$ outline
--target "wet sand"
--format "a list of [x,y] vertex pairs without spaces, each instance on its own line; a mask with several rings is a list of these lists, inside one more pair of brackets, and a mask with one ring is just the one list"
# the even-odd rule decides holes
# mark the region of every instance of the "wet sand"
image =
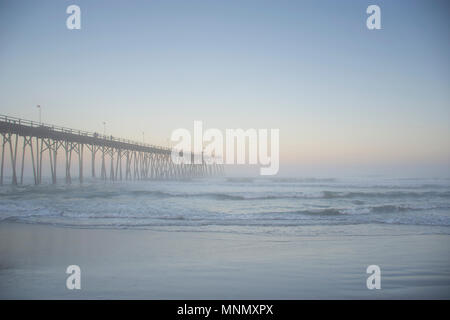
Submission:
[[[348,236],[336,235],[320,236],[320,229],[316,236],[291,236],[253,235],[211,232],[179,232],[144,230],[126,230],[82,229],[1,222],[0,227],[0,299],[318,299],[404,299],[427,298],[450,299],[450,235],[429,233],[412,226],[390,226],[390,236]],[[382,274],[381,290],[367,290],[366,285],[366,267],[372,264],[380,265]],[[81,267],[81,290],[67,290],[65,269],[73,263]]]

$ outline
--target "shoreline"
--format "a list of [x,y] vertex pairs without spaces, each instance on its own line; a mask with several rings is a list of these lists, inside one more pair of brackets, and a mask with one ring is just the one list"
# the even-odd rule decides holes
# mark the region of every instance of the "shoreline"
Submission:
[[[284,236],[256,234],[234,234],[207,232],[171,232],[151,230],[81,229],[55,226],[0,222],[0,299],[415,299],[419,298],[450,299],[449,234],[413,234],[413,229],[403,235],[370,236],[362,237],[336,235],[319,236]],[[368,290],[366,286],[366,267],[372,264],[380,265],[382,272],[382,290]],[[81,290],[68,290],[65,286],[67,265],[79,265],[82,273]],[[396,229],[411,229],[405,225]]]

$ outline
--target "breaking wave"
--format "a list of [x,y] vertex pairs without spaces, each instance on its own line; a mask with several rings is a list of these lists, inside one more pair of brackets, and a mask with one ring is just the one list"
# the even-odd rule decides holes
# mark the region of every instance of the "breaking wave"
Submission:
[[271,226],[276,227],[314,225],[402,224],[409,225],[450,226],[450,185],[444,181],[420,182],[413,186],[410,181],[395,181],[395,187],[373,188],[367,186],[381,186],[380,181],[368,181],[364,185],[345,180],[323,179],[288,179],[225,180],[219,181],[162,182],[122,183],[112,184],[96,183],[80,185],[0,186],[0,221],[9,221],[82,227],[141,228],[160,226],[177,226],[181,227],[204,226]]

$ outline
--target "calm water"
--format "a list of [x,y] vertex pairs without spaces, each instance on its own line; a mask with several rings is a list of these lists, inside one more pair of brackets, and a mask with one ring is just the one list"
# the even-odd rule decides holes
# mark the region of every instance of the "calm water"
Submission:
[[62,184],[18,187],[4,186],[0,187],[0,220],[7,221],[58,225],[72,227],[162,229],[196,231],[206,230],[253,233],[296,233],[302,231],[302,226],[341,226],[335,230],[352,233],[357,225],[401,225],[432,226],[435,233],[450,233],[450,179],[398,179],[376,178],[320,179],[235,179],[219,178],[217,179],[176,182],[164,181],[116,183],[88,182],[81,186],[75,183],[69,186]]

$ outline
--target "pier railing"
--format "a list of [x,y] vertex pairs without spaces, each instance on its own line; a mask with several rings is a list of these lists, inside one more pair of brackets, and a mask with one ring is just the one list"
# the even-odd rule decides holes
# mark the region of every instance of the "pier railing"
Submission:
[[170,151],[171,149],[167,147],[158,146],[134,140],[127,139],[116,137],[112,135],[108,135],[95,132],[84,131],[51,124],[47,124],[40,122],[13,117],[12,116],[0,115],[0,122],[22,125],[34,128],[43,128],[57,132],[61,133],[78,135],[82,136],[95,138],[113,142],[125,143],[130,144],[156,149],[160,149],[162,151]]

